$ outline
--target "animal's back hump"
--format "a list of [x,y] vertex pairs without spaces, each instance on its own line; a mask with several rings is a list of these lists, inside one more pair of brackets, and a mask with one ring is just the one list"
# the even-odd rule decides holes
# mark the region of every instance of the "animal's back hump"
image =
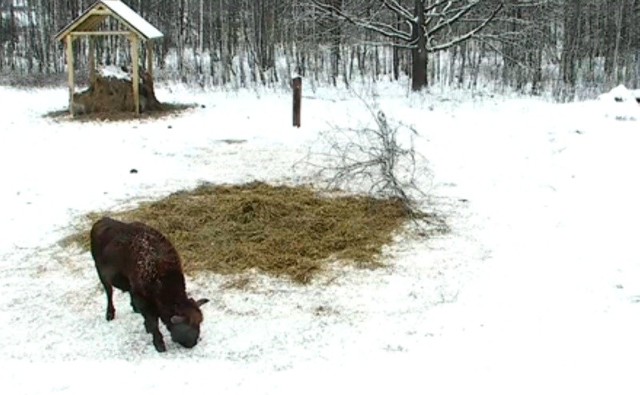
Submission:
[[149,281],[158,279],[160,273],[166,272],[172,270],[181,269],[181,264],[179,256],[176,250],[170,241],[160,232],[144,224],[136,223],[135,226],[136,230],[131,241],[131,253],[137,269],[142,281]]

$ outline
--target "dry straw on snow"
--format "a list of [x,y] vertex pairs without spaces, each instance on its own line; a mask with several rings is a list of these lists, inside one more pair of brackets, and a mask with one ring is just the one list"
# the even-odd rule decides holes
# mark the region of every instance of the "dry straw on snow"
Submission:
[[[377,267],[382,247],[392,241],[393,233],[401,227],[410,216],[400,201],[389,199],[384,200],[360,196],[322,196],[312,189],[305,187],[272,186],[258,182],[235,186],[202,185],[194,190],[178,192],[158,201],[142,204],[136,209],[118,213],[93,213],[88,216],[92,221],[103,215],[109,215],[125,221],[140,221],[155,227],[168,236],[182,256],[186,271],[210,270],[222,274],[241,273],[252,268],[268,274],[288,277],[297,282],[307,283],[328,259],[337,259],[368,267]],[[68,242],[78,242],[88,247],[88,232],[85,230],[69,238]]]

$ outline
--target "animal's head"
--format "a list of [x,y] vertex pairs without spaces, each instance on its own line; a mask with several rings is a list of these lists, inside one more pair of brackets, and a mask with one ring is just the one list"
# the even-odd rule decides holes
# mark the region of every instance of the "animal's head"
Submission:
[[208,302],[208,299],[202,299],[195,301],[190,298],[185,306],[182,306],[177,313],[177,314],[171,317],[171,325],[169,328],[172,340],[187,348],[191,348],[195,346],[199,340],[200,330],[200,325],[203,319],[203,315],[199,307]]

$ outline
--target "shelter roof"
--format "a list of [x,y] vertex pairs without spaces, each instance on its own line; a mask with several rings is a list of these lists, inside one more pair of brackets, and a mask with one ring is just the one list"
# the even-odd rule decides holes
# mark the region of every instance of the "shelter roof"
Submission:
[[115,18],[125,25],[128,29],[138,34],[144,40],[150,40],[162,38],[163,34],[156,28],[138,14],[123,2],[119,0],[98,0],[74,20],[67,25],[56,34],[55,39],[62,40],[69,34],[73,32],[87,32],[96,31],[100,24],[110,16]]

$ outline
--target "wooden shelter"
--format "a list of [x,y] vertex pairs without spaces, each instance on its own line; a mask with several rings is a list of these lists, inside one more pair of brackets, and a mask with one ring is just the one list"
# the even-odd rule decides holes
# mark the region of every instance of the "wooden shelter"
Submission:
[[[95,49],[94,38],[100,36],[123,36],[129,38],[131,47],[132,65],[132,84],[135,112],[140,114],[140,100],[139,83],[140,79],[139,66],[140,42],[146,43],[147,59],[147,70],[149,78],[153,79],[153,48],[152,41],[163,37],[162,33],[120,0],[98,0],[80,15],[57,33],[55,39],[64,43],[66,47],[66,55],[68,67],[69,99],[69,111],[74,116],[74,93],[75,87],[73,42],[77,38],[85,37],[89,38],[89,58],[90,76],[92,83],[95,78]],[[110,30],[104,27],[108,18],[113,18],[119,22],[120,30]]]

